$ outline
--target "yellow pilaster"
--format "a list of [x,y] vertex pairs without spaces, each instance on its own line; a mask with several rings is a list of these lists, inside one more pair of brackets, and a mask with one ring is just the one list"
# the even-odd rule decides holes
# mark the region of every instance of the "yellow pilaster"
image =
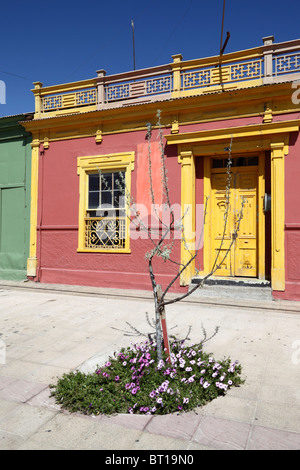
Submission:
[[183,235],[181,245],[181,263],[184,265],[189,263],[187,267],[180,276],[180,283],[184,286],[189,285],[191,278],[195,273],[195,261],[189,262],[195,251],[195,164],[194,157],[191,151],[187,151],[185,152],[181,152],[179,156],[179,163],[181,163],[181,209],[183,229]]
[[272,257],[271,266],[272,290],[285,291],[285,273],[284,232],[285,210],[284,185],[284,157],[287,152],[285,142],[281,142],[279,143],[271,143],[271,216],[272,234],[271,253]]
[[39,139],[33,139],[31,146],[32,148],[31,171],[31,201],[30,224],[30,236],[29,257],[27,261],[27,277],[35,277],[37,270],[37,212],[38,196],[38,178],[39,156],[39,149],[40,143]]
[[41,92],[43,85],[41,82],[34,82],[34,86],[35,86],[34,90],[32,90],[34,94],[35,98],[35,119],[39,118],[41,114],[42,110],[42,103]]
[[181,54],[177,54],[172,56],[173,60],[172,66],[173,74],[173,92],[172,96],[173,98],[178,97],[180,96],[181,90],[181,68],[182,56]]
[[212,216],[211,211],[211,172],[210,157],[206,156],[204,159],[204,179],[203,183],[204,193],[204,207],[206,206],[207,213],[204,222],[204,241],[203,260],[203,264],[202,275],[205,275],[209,273],[212,265],[211,254],[211,229],[210,231],[211,223],[207,220]]

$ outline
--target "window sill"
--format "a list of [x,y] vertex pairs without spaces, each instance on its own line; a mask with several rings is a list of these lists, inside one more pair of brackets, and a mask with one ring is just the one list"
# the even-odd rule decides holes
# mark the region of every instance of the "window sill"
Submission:
[[83,248],[79,248],[78,247],[77,252],[90,253],[114,253],[114,254],[118,253],[122,253],[122,254],[126,253],[130,254],[132,250],[128,249],[93,249]]

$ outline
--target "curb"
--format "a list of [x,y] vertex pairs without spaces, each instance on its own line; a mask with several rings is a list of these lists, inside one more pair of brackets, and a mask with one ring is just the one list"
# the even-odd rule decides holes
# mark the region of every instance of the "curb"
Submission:
[[[15,289],[31,289],[37,291],[46,291],[64,294],[69,294],[95,296],[110,298],[121,298],[127,300],[153,300],[153,295],[151,291],[137,290],[127,290],[121,289],[86,286],[51,284],[38,283],[30,280],[18,281],[12,281],[0,280],[0,287]],[[276,311],[279,313],[289,313],[300,314],[300,301],[276,300],[277,299],[256,301],[257,300],[241,299],[194,296],[192,295],[180,301],[188,304],[200,304],[220,306],[220,305],[229,307],[238,308],[258,309]],[[176,294],[169,294],[167,299],[171,300],[176,298]]]

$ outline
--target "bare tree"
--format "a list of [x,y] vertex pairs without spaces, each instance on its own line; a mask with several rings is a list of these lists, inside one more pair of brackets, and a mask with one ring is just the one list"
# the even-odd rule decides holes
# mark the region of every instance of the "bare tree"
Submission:
[[[168,337],[165,320],[165,308],[166,306],[180,301],[189,296],[204,285],[207,279],[211,277],[220,267],[229,253],[237,238],[243,213],[245,201],[242,198],[241,207],[236,219],[236,223],[230,244],[223,255],[221,251],[223,247],[230,211],[231,170],[232,162],[231,156],[232,146],[232,137],[228,150],[228,157],[226,169],[227,175],[227,180],[225,198],[225,202],[224,223],[222,236],[219,247],[210,272],[197,284],[186,293],[179,295],[174,298],[167,300],[166,295],[174,284],[193,261],[196,260],[203,235],[203,229],[195,250],[190,251],[185,238],[184,227],[184,213],[180,221],[175,221],[173,209],[170,203],[169,190],[166,165],[166,159],[163,147],[163,140],[160,110],[157,114],[158,120],[162,174],[162,181],[165,197],[165,203],[169,210],[171,215],[169,224],[165,225],[161,220],[159,221],[162,227],[162,231],[158,240],[152,240],[154,244],[154,248],[147,256],[149,270],[154,298],[157,338],[158,360],[162,359],[162,350],[160,347],[162,333],[163,335],[163,341],[169,358],[170,353],[168,341]],[[173,243],[166,243],[167,236],[173,232],[175,224],[181,227],[182,233],[182,242],[189,254],[189,259],[184,265],[180,264],[177,273],[169,283],[163,290],[161,285],[157,284],[155,274],[153,268],[153,260],[155,256],[161,257],[166,261],[172,261],[171,257],[172,251]],[[153,204],[155,204],[152,183],[150,145],[149,148],[149,168],[150,188]],[[206,197],[204,213],[203,228],[206,220],[208,199]],[[151,136],[149,126],[147,136],[149,143]]]
[[[152,125],[148,122],[147,127],[148,155],[148,166],[150,193],[152,205],[156,218],[159,224],[158,237],[156,227],[155,230],[142,220],[137,205],[125,187],[127,206],[131,223],[141,230],[146,231],[153,248],[145,254],[153,292],[155,312],[155,324],[158,362],[163,358],[163,347],[166,351],[167,357],[170,361],[170,352],[165,310],[166,306],[180,301],[189,296],[204,285],[207,280],[218,270],[229,253],[238,236],[245,201],[242,197],[241,208],[236,217],[236,223],[229,247],[222,253],[230,209],[231,170],[232,164],[231,154],[232,148],[232,137],[228,149],[227,168],[227,180],[225,198],[224,224],[222,237],[210,272],[203,277],[199,283],[183,294],[168,299],[165,297],[185,270],[197,259],[203,236],[207,213],[208,197],[205,201],[202,231],[196,246],[191,251],[186,239],[184,227],[184,220],[186,212],[176,221],[174,209],[170,201],[170,188],[168,182],[166,160],[163,143],[163,137],[161,121],[161,112],[157,111],[157,119],[158,135],[160,147],[161,181],[164,199],[164,209],[169,211],[170,216],[167,222],[161,215],[157,207],[153,185],[153,172],[151,154],[151,145]],[[154,258],[160,258],[165,262],[177,265],[177,272],[169,283],[164,289],[157,281],[157,274],[154,268]],[[172,258],[172,254],[175,242],[174,233],[179,230],[181,231],[181,241],[184,245],[189,255],[189,259],[183,264]]]

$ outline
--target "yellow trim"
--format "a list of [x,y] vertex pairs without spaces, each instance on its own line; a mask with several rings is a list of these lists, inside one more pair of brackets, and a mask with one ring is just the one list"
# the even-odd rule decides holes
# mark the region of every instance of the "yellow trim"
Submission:
[[[195,161],[192,152],[180,152],[178,159],[179,163],[181,163],[181,213],[183,224],[183,237],[181,243],[181,262],[184,266],[188,262],[195,251]],[[182,273],[180,279],[181,285],[188,285],[192,276],[194,275],[195,269],[195,261],[192,261]]]
[[112,154],[78,157],[77,162],[77,170],[79,177],[79,219],[78,242],[78,252],[90,252],[97,253],[101,252],[110,253],[130,253],[130,227],[127,219],[126,228],[126,245],[124,249],[89,249],[85,247],[85,227],[84,222],[88,198],[88,174],[94,171],[102,170],[103,171],[125,171],[125,179],[126,191],[130,196],[131,186],[131,173],[134,169],[135,152],[125,152]]
[[37,272],[37,262],[38,264],[37,255],[37,218],[38,196],[38,181],[39,159],[39,153],[40,139],[33,139],[31,145],[32,149],[31,164],[31,201],[30,224],[30,236],[29,257],[27,261],[27,276],[31,277],[35,277]]
[[[265,224],[264,205],[265,183],[265,152],[256,152],[252,154],[259,157],[258,166],[254,167],[240,167],[238,172],[245,174],[249,171],[256,169],[257,175],[257,184],[256,188],[257,204],[257,242],[256,246],[257,256],[257,277],[260,279],[265,279]],[[205,226],[206,228],[204,240],[204,264],[205,268],[202,274],[208,274],[214,261],[212,257],[214,255],[214,251],[212,248],[212,222],[213,218],[211,206],[208,207],[206,222]],[[211,157],[205,157],[205,165],[204,170],[209,176],[207,184],[204,188],[204,196],[210,198],[207,200],[211,201],[212,197],[211,188],[211,177],[212,173],[219,173],[224,172],[224,169],[211,169]],[[236,172],[238,167],[232,168],[233,172]],[[241,156],[246,155],[241,152]]]
[[204,237],[203,264],[203,268],[201,274],[205,275],[209,273],[209,268],[211,265],[211,225],[208,220],[210,216],[211,212],[211,161],[209,156],[204,156],[204,179],[203,183],[204,199],[203,203],[205,205],[207,201],[207,211],[205,219],[204,232]]
[[181,54],[177,54],[172,56],[173,60],[172,68],[173,74],[173,90],[172,97],[176,96],[176,93],[180,95],[181,83],[181,70],[182,56]]
[[285,291],[285,262],[284,229],[285,213],[284,180],[284,158],[288,152],[286,142],[280,142],[271,144],[271,205],[272,223],[271,232],[272,260],[271,269],[272,289],[279,291]]
[[230,140],[232,136],[233,140],[238,139],[247,139],[269,136],[280,133],[295,132],[299,131],[300,119],[295,119],[295,120],[272,122],[273,123],[256,124],[219,129],[198,131],[194,132],[165,135],[168,144],[176,144],[178,145],[214,142]]

